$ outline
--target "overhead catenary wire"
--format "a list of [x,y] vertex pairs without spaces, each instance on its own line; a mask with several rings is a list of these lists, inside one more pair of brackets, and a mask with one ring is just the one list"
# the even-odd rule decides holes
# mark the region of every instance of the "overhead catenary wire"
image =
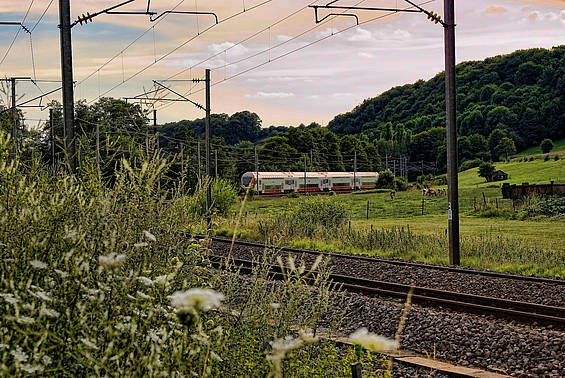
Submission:
[[[0,60],[0,65],[4,63],[5,60],[12,48],[17,39],[22,28],[18,28],[14,37],[11,43],[5,53],[1,61]],[[35,0],[31,0],[27,10],[21,22],[23,26],[25,22],[33,5]]]
[[[86,103],[90,104],[97,100],[101,97],[106,95],[119,87],[125,83],[136,77],[147,70],[174,53],[194,40],[200,36],[204,34],[213,28],[234,18],[244,13],[246,13],[242,11],[233,14],[204,29],[198,34],[191,37],[190,38],[174,48],[143,68],[137,71],[130,76],[122,82],[115,85],[100,95],[96,98]],[[249,8],[247,11],[260,7],[275,0],[265,0]]]
[[[262,62],[244,70],[222,79],[216,81],[211,84],[211,86],[215,86],[247,73],[271,63],[297,52],[334,36],[358,27],[378,20],[387,17],[397,14],[397,12],[390,12],[383,15],[377,16],[361,22],[357,25],[350,26],[327,35],[301,46],[277,56],[273,57],[269,60]],[[296,39],[313,30],[332,19],[329,19],[321,23],[320,23],[304,32],[292,38]],[[266,49],[245,58],[239,59],[239,63],[265,53]],[[430,0],[417,4],[421,6],[434,2],[437,0]],[[163,109],[175,104],[173,103],[168,103],[157,108],[159,109]],[[274,48],[290,41],[290,40],[282,42]],[[203,91],[200,89],[191,93],[193,94]],[[413,8],[412,6],[404,8],[407,9]],[[234,64],[237,62],[230,62],[230,64]],[[218,69],[217,67],[212,70]]]

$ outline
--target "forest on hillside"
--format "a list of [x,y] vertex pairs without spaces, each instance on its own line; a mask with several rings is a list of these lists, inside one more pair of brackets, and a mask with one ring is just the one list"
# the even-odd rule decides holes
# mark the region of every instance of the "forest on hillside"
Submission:
[[[243,172],[255,170],[298,171],[304,170],[339,171],[347,170],[378,171],[393,158],[400,163],[405,157],[414,162],[430,162],[434,173],[442,173],[446,164],[444,92],[444,79],[442,72],[429,80],[393,88],[374,98],[366,100],[350,112],[336,116],[326,128],[314,123],[297,127],[279,126],[263,127],[260,117],[253,112],[243,111],[232,114],[211,114],[213,164],[219,175],[236,181]],[[474,62],[465,62],[457,65],[459,156],[462,168],[470,168],[488,160],[497,161],[538,143],[546,137],[555,140],[565,137],[565,46],[548,49],[525,50]],[[204,119],[184,120],[153,127],[146,111],[139,106],[112,98],[103,98],[90,105],[80,100],[76,105],[76,132],[80,153],[97,165],[96,152],[98,146],[101,173],[110,175],[121,157],[130,158],[159,151],[162,156],[174,157],[171,180],[181,176],[193,185],[202,174],[204,165]],[[20,110],[16,121],[22,157],[40,156],[46,162],[50,160],[49,123],[38,130],[24,128],[24,115]],[[54,102],[50,104],[54,111],[55,155],[57,160],[64,160],[61,104]],[[0,127],[10,134],[13,124],[12,111],[0,112]]]

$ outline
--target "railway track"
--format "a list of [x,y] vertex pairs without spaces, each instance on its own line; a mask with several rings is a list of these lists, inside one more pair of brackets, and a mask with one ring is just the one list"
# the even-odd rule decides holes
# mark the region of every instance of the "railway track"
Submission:
[[[369,256],[356,255],[336,252],[330,252],[269,245],[262,243],[240,240],[236,240],[234,245],[243,246],[247,246],[257,248],[275,248],[283,252],[287,252],[317,256],[321,255],[332,258],[347,259],[354,261],[376,262],[399,266],[432,269],[440,271],[453,272],[471,275],[508,279],[519,281],[525,281],[539,283],[548,283],[563,286],[565,289],[565,280],[542,277],[538,277],[490,271],[479,270],[471,268],[436,265],[426,263],[403,260],[391,259]],[[231,244],[231,239],[222,237],[211,237],[212,241],[218,243],[227,243]],[[197,235],[197,238],[202,239],[206,237],[203,235]]]
[[[512,300],[490,296],[472,294],[451,290],[443,290],[422,286],[379,280],[375,280],[349,274],[342,274],[332,273],[330,277],[332,281],[341,285],[345,290],[366,295],[400,298],[406,298],[410,289],[414,286],[413,302],[424,305],[446,307],[460,311],[478,313],[530,323],[551,324],[560,328],[565,327],[565,307],[533,303],[528,301]],[[510,280],[526,281],[564,285],[565,281],[546,278],[531,277],[461,268],[431,265],[413,262],[374,258],[365,256],[349,255],[298,249],[294,248],[281,248],[282,251],[346,258],[358,261],[375,262],[384,262],[395,265],[401,265],[407,267],[422,267],[474,275],[488,276]],[[251,259],[242,258],[234,255],[231,260],[245,272],[251,271],[254,263]],[[209,258],[214,266],[220,267],[225,259],[226,255],[212,253]],[[220,245],[232,242],[225,238],[212,238],[211,248],[212,252]],[[265,248],[263,244],[244,241],[235,241],[238,246],[250,246],[256,248]],[[272,265],[270,269],[275,278],[282,278],[282,272],[278,265]]]

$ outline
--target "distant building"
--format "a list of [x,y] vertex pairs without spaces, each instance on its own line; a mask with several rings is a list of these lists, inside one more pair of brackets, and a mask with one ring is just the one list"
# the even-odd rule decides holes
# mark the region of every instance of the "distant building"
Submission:
[[507,180],[509,175],[501,170],[497,170],[492,174],[491,179],[493,181],[500,181]]

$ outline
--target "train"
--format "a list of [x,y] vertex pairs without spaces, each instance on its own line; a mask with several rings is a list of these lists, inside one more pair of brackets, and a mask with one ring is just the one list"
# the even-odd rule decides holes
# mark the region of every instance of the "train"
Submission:
[[245,191],[250,186],[256,188],[257,192],[262,195],[280,195],[294,192],[303,193],[316,193],[349,191],[376,188],[379,172],[245,172],[241,178],[241,186]]

